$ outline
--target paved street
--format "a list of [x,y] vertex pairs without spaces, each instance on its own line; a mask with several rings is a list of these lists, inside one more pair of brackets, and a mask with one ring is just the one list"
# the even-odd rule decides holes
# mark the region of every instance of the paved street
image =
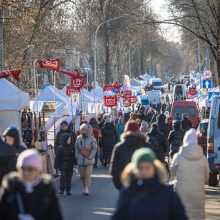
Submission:
[[[80,182],[79,177],[74,178],[72,191],[73,195],[69,197],[65,196],[59,196],[62,209],[64,217],[64,220],[71,220],[74,216],[74,220],[106,220],[110,219],[111,214],[114,209],[118,194],[114,188],[110,177],[108,174],[108,168],[99,168],[94,171],[92,186],[91,189],[91,194],[89,197],[85,197],[82,193],[82,186]],[[220,192],[218,188],[210,187],[206,187],[206,206],[207,220],[219,220],[220,212]]]
[[97,168],[93,177],[91,190],[91,194],[89,197],[85,197],[82,193],[82,186],[79,177],[75,177],[73,183],[72,191],[73,195],[69,197],[65,196],[60,196],[60,202],[63,212],[64,220],[70,220],[74,218],[74,220],[107,220],[113,211],[117,200],[118,192],[113,188],[112,182],[108,173],[108,168]]

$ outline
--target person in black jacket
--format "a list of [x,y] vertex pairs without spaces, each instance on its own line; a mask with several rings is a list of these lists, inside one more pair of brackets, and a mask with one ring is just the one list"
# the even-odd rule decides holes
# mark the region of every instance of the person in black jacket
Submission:
[[186,132],[192,128],[192,124],[187,113],[184,113],[183,116],[182,122],[181,120],[182,129],[186,131],[184,132]]
[[29,149],[22,152],[18,157],[17,164],[17,168],[18,172],[13,172],[5,176],[3,180],[2,185],[0,197],[0,218],[6,220],[30,219],[39,220],[62,220],[60,208],[57,199],[56,195],[50,176],[42,174],[42,157],[37,151],[33,149]]
[[158,160],[159,160],[164,163],[165,161],[165,157],[169,152],[168,146],[168,142],[167,138],[164,134],[159,131],[159,128],[157,124],[155,123],[154,122],[151,126],[151,131],[146,135],[149,137],[149,141],[152,146],[152,149],[156,155]]
[[71,144],[71,135],[68,133],[63,133],[60,137],[61,144],[57,149],[57,151],[55,159],[55,163],[54,167],[55,169],[59,169],[61,173],[60,182],[60,190],[59,194],[62,195],[64,194],[64,190],[66,190],[66,194],[69,195],[71,195],[71,181],[73,173],[73,168],[75,161],[75,154],[74,145]]
[[25,150],[26,150],[26,148],[20,144],[20,135],[18,129],[15,127],[10,127],[5,130],[3,135],[4,137],[5,142],[14,147],[16,153],[16,157],[17,156],[22,152]]
[[151,147],[149,143],[147,143],[147,140],[145,136],[139,132],[139,127],[137,122],[132,120],[131,120],[126,123],[124,133],[122,134],[122,138],[121,142],[117,144],[114,148],[112,155],[110,167],[110,172],[113,178],[113,182],[115,187],[119,190],[123,187],[120,181],[121,174],[124,169],[126,166],[131,160],[133,153],[138,149],[142,147]]
[[178,120],[174,120],[173,124],[174,130],[171,131],[169,135],[168,140],[171,150],[170,154],[172,159],[174,154],[178,153],[179,149],[183,142],[183,137],[184,139],[185,132],[181,127],[181,122]]
[[117,143],[118,139],[117,133],[116,129],[114,125],[110,120],[111,119],[107,118],[103,128],[102,129],[102,139],[100,147],[101,147],[101,160],[103,165],[106,166],[110,163],[110,161],[113,149],[115,144]]
[[75,132],[72,130],[71,125],[69,125],[67,121],[62,121],[60,125],[60,131],[58,132],[56,136],[54,148],[55,152],[56,155],[56,151],[57,149],[61,144],[61,140],[60,138],[63,133],[69,133],[71,136],[71,144],[74,145],[75,145],[76,137]]
[[166,123],[166,116],[162,113],[160,114],[159,114],[158,118],[158,122],[157,122],[159,129],[159,131],[165,135],[167,138],[169,134],[169,129]]
[[126,167],[122,175],[122,181],[126,189],[123,190],[120,195],[116,210],[111,220],[187,220],[184,208],[177,194],[173,191],[172,187],[165,185],[167,178],[167,174],[165,169],[161,163],[157,160],[155,155],[150,149],[142,148],[135,152],[132,158],[132,162]]
[[2,140],[0,136],[0,186],[2,181],[2,180],[5,174],[10,173],[8,172],[15,171],[16,169],[16,153],[14,148],[10,145],[9,145]]

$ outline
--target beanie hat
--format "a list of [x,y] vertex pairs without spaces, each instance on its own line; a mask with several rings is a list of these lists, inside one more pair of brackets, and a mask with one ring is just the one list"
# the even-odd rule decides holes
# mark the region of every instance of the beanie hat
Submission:
[[134,120],[131,120],[127,122],[125,126],[124,132],[139,132],[139,127],[138,123]]
[[183,140],[184,145],[191,144],[198,144],[198,138],[196,134],[196,130],[192,128],[193,129],[191,129],[188,131],[186,133]]
[[132,158],[132,163],[134,163],[135,167],[138,167],[140,163],[144,162],[148,162],[153,164],[156,159],[156,155],[155,154],[151,149],[147,148],[141,148],[137,150],[136,150],[133,155]]
[[36,169],[41,172],[42,172],[42,159],[41,155],[35,150],[33,149],[30,149],[23,151],[18,157],[16,166],[18,170],[22,170],[21,169],[23,166],[32,167]]
[[80,127],[80,131],[81,130],[83,129],[88,130],[88,125],[84,123],[84,125],[83,123]]

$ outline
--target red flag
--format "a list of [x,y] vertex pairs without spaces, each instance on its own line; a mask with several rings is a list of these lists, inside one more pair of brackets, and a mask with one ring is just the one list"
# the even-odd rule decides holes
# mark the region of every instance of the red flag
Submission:
[[72,76],[70,79],[70,81],[71,87],[74,88],[75,87],[82,88],[85,82],[86,78],[86,76],[83,76],[79,74],[75,76]]
[[126,107],[130,107],[131,105],[131,99],[129,98],[123,98],[123,106]]
[[120,84],[116,82],[115,81],[112,85],[114,89],[120,89],[123,85],[124,84]]
[[105,87],[104,85],[103,91],[111,91],[115,88],[111,85],[106,85]]
[[54,59],[56,60],[47,60],[41,61],[43,60],[38,60],[38,61],[40,68],[45,68],[53,70],[59,72],[60,70],[60,60],[58,59]]
[[0,80],[2,78],[6,78],[10,76],[11,76],[16,80],[18,81],[19,79],[20,73],[21,75],[21,70],[20,69],[16,69],[14,70],[8,70],[0,72]]
[[77,69],[76,69],[72,72],[68,70],[60,70],[60,72],[65,74],[71,77],[77,77],[75,76],[80,75]]
[[104,105],[107,107],[113,107],[117,106],[117,96],[104,96]]
[[72,88],[69,86],[67,86],[66,89],[66,95],[69,96],[70,96],[71,93],[80,93],[80,88],[78,87],[72,87]]
[[130,95],[131,96],[132,95],[131,90],[125,90],[115,93],[120,96]]

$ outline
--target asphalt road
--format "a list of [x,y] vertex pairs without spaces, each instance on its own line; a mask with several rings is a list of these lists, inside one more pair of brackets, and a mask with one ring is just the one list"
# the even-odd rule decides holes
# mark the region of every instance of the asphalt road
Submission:
[[92,177],[92,185],[90,191],[91,193],[89,197],[84,196],[82,193],[82,185],[80,179],[76,175],[73,179],[72,190],[72,196],[59,196],[61,206],[64,218],[64,220],[109,220],[111,215],[114,210],[118,196],[118,192],[114,189],[111,178],[108,174],[108,168],[98,168],[94,170],[94,174]]

